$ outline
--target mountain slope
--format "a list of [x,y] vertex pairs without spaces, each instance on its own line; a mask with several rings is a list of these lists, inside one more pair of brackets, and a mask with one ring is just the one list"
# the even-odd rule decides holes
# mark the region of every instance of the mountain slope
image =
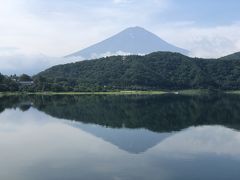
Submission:
[[240,52],[236,52],[238,53],[234,53],[220,58],[220,60],[240,60]]
[[[38,74],[35,78],[45,77],[47,80],[49,88],[56,85],[60,88],[59,91],[70,90],[82,91],[91,90],[99,91],[113,89],[139,89],[143,90],[152,89],[178,89],[201,88],[240,89],[240,61],[234,60],[203,59],[191,58],[178,53],[162,52],[158,52],[143,56],[138,56],[134,55],[130,56],[115,56],[88,61],[84,61],[56,66]],[[70,87],[70,89],[62,89],[65,87]]]
[[158,51],[163,51],[178,52],[183,54],[187,54],[188,52],[187,50],[179,48],[166,42],[154,34],[140,27],[133,27],[125,30],[119,33],[114,36],[94,45],[80,51],[74,53],[67,56],[65,57],[81,57],[85,59],[89,59],[102,57],[113,54],[115,55],[118,54],[136,54],[134,55],[141,54],[147,54]]

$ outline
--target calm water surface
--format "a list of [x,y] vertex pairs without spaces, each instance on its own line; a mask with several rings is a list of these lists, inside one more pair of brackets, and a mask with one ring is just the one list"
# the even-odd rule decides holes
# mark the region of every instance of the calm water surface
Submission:
[[77,180],[81,179],[86,180],[174,180],[182,179],[187,180],[240,180],[240,97],[223,95],[211,97],[207,96],[187,97],[181,96],[165,95],[163,96],[24,96],[0,97],[0,179],[7,180]]

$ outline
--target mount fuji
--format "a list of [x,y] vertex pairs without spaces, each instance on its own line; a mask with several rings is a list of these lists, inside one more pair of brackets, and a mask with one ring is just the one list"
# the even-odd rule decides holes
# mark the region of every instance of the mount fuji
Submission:
[[126,29],[115,35],[103,41],[93,45],[80,51],[73,53],[69,55],[65,56],[65,58],[72,58],[91,59],[109,56],[114,55],[143,55],[158,51],[162,51],[177,52],[186,55],[190,52],[189,51],[175,46],[165,41],[156,35],[140,27],[132,27]]

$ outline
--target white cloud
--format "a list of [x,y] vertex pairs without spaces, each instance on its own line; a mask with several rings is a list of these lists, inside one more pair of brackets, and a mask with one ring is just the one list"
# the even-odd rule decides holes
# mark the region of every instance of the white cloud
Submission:
[[235,52],[240,51],[240,23],[234,23],[231,25],[212,27],[199,27],[193,22],[178,22],[171,24],[166,24],[163,26],[155,27],[157,34],[161,36],[170,42],[179,46],[187,49],[191,51],[191,56],[203,57],[208,58],[216,58]]
[[240,153],[240,133],[237,131],[221,126],[203,126],[199,127],[192,127],[187,129],[172,136],[171,136],[163,141],[158,145],[152,149],[149,153],[157,154],[165,152],[169,154],[173,155],[177,157],[192,157],[193,155],[208,154],[227,155],[237,157],[239,157]]
[[20,49],[12,48],[0,48],[0,73],[8,75],[13,74],[17,74],[19,75],[25,73],[32,75],[33,75],[50,67],[54,65],[55,65],[72,62],[76,61],[77,60],[73,60],[69,61],[69,59],[55,57],[51,57],[41,54],[29,54],[27,55],[23,53]]

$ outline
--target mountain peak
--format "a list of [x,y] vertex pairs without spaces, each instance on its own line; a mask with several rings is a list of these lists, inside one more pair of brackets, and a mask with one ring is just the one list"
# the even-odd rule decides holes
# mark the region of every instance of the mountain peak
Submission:
[[143,35],[141,36],[146,35],[144,36],[149,35],[153,35],[157,37],[157,36],[152,33],[149,31],[141,27],[137,26],[133,27],[131,27],[127,28],[119,33],[118,34],[118,35],[124,33],[128,33],[128,35],[134,34],[135,35]]
[[138,26],[133,26],[135,27],[130,27],[125,29],[125,31],[148,31],[142,27]]
[[162,51],[177,52],[183,54],[187,54],[188,52],[187,50],[180,48],[170,44],[151,32],[141,27],[137,26],[133,27],[130,27],[107,39],[101,42],[80,51],[74,53],[67,56],[65,57],[80,57],[84,59],[92,59],[97,58],[114,55],[126,55],[135,54],[135,55],[139,54],[143,55],[158,51]]

